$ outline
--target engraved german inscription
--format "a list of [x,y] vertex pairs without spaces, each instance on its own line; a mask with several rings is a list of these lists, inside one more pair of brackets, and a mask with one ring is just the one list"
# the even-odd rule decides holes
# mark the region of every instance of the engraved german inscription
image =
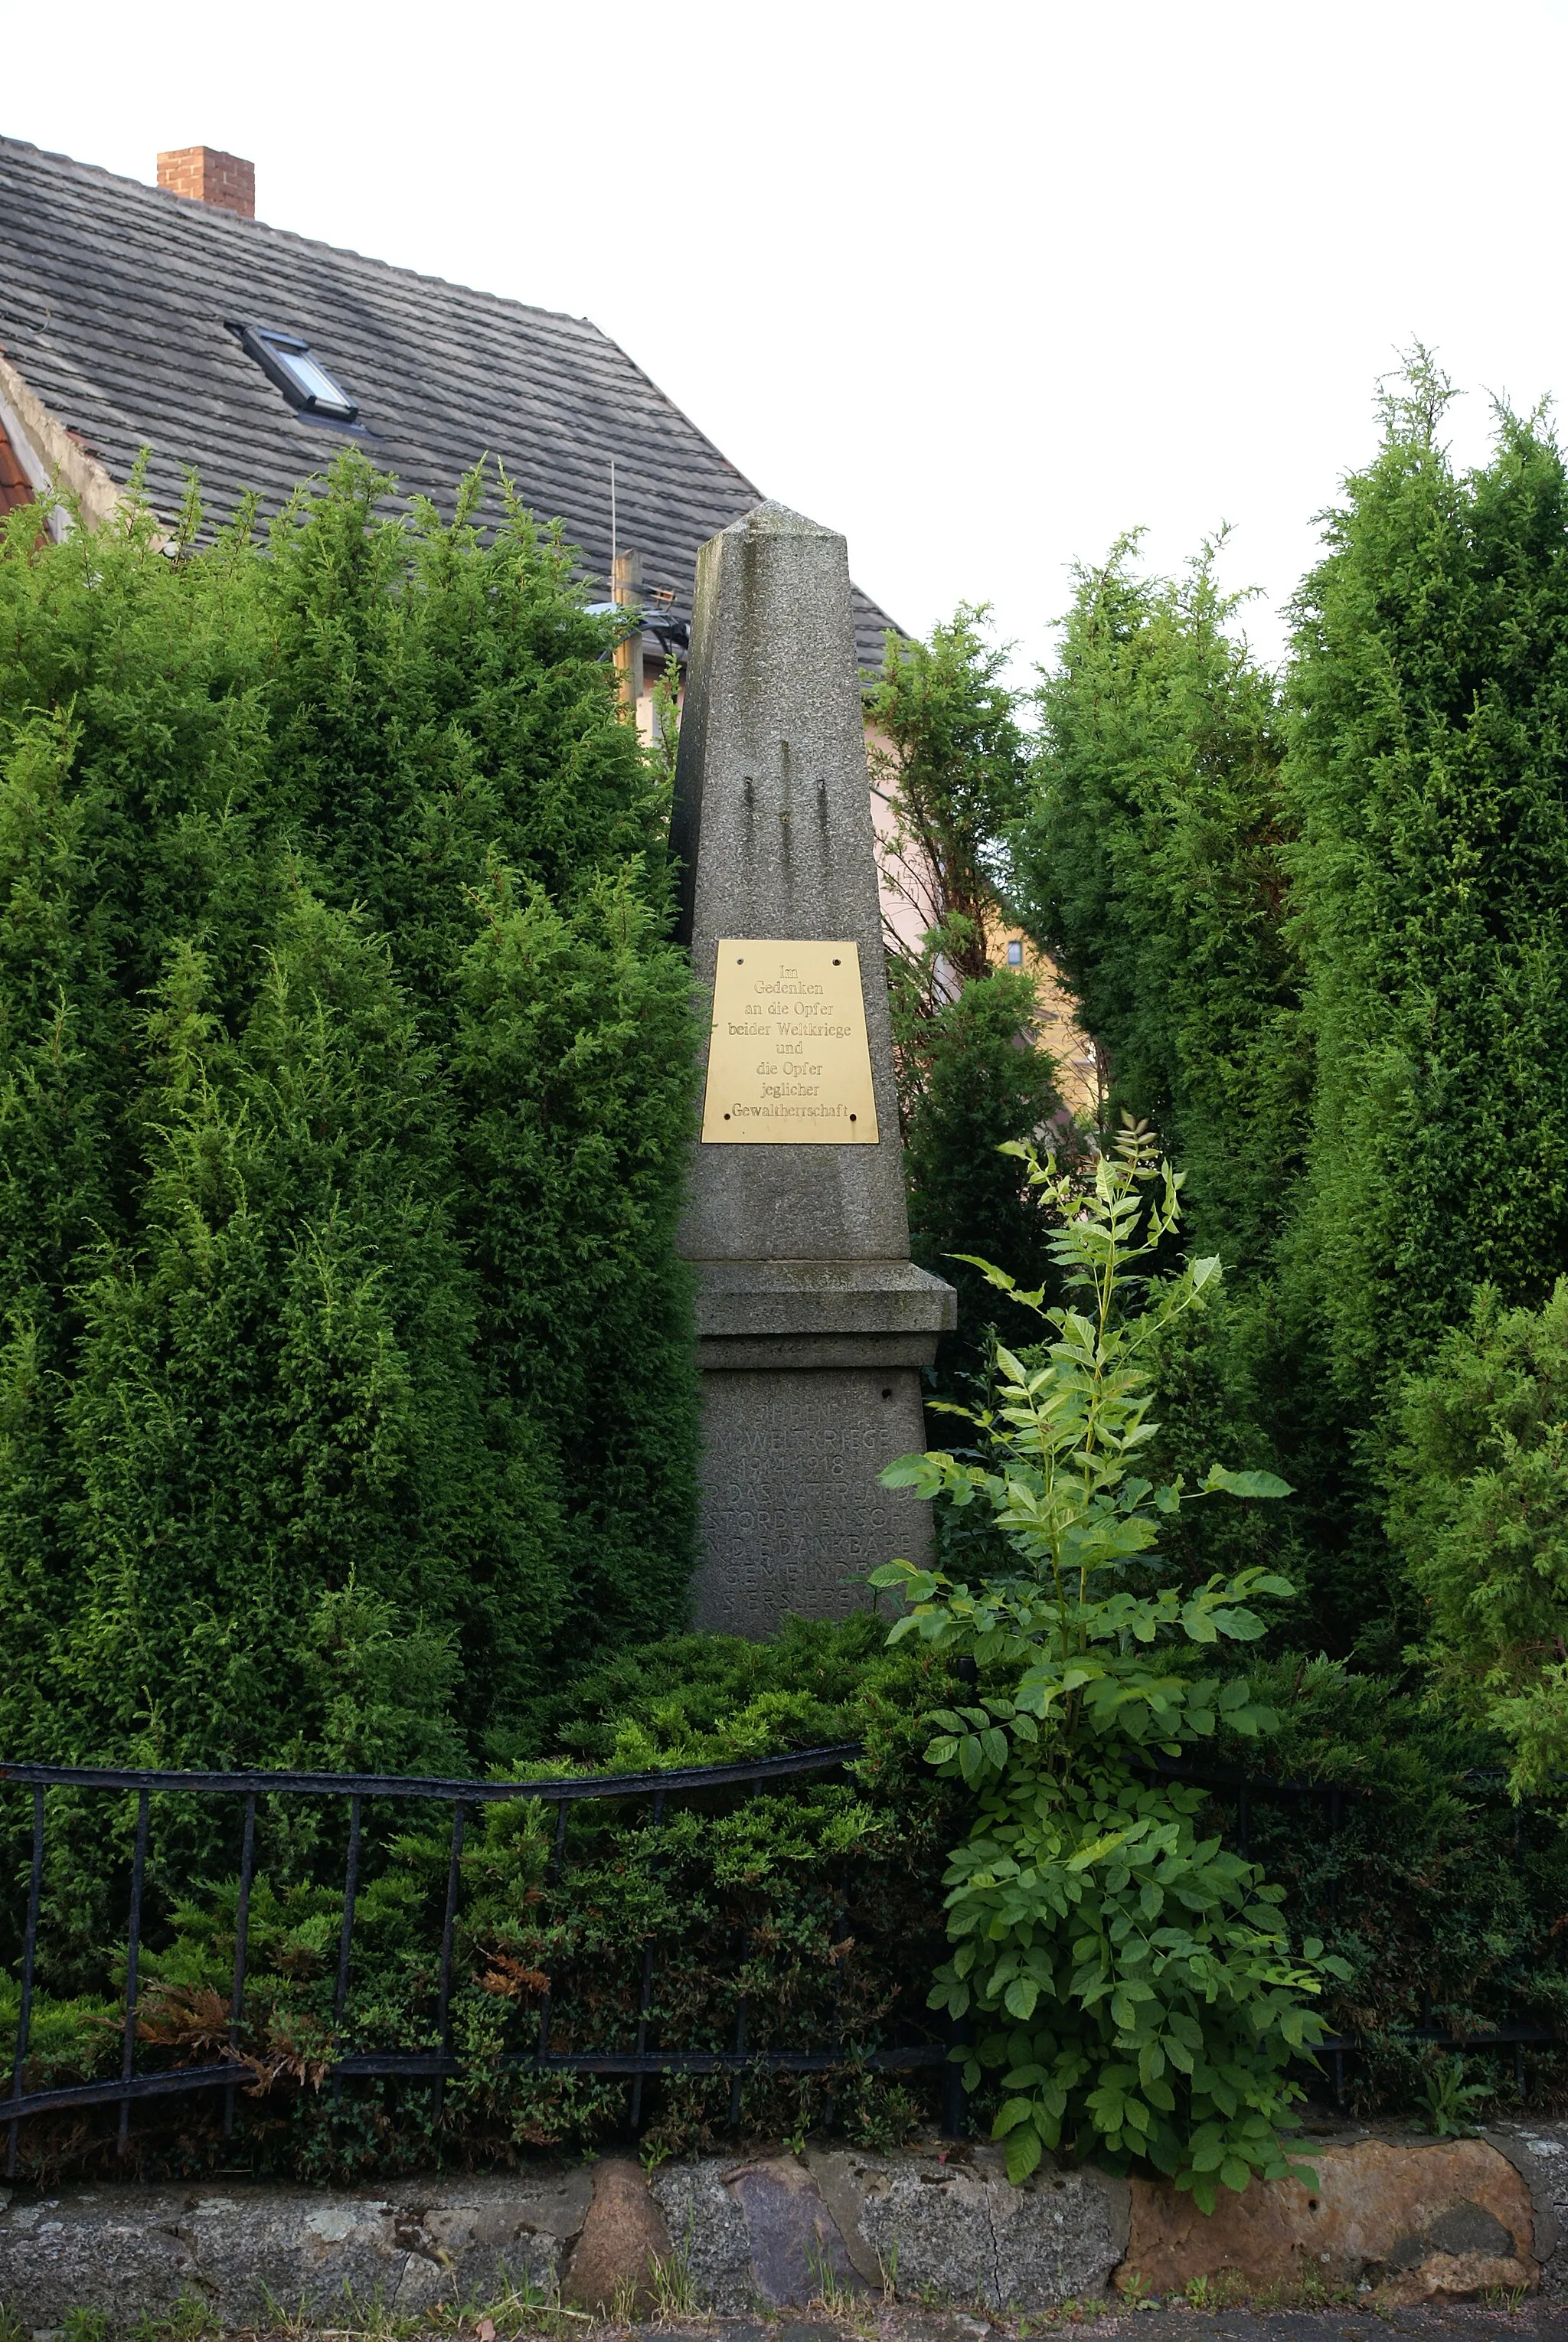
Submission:
[[924,1437],[918,1375],[899,1369],[712,1373],[705,1376],[706,1438],[710,1465],[704,1493],[702,1531],[705,1557],[696,1586],[698,1623],[712,1629],[745,1635],[774,1631],[783,1614],[839,1617],[870,1604],[869,1573],[896,1554],[924,1559],[930,1536],[927,1507],[904,1492],[888,1492],[877,1484],[882,1467]]
[[878,1136],[858,947],[854,941],[792,941],[726,938],[718,946],[702,1134],[703,1144],[875,1144]]

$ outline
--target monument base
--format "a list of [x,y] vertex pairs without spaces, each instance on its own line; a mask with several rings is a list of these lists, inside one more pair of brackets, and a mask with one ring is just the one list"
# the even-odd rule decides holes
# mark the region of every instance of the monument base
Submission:
[[694,1587],[695,1624],[704,1629],[766,1640],[790,1614],[835,1619],[874,1605],[868,1574],[894,1556],[925,1565],[934,1553],[930,1506],[906,1491],[884,1490],[877,1476],[889,1461],[926,1446],[920,1370],[934,1358],[936,1336],[953,1322],[952,1288],[907,1263],[700,1263],[697,1314],[704,1407],[700,1561]]

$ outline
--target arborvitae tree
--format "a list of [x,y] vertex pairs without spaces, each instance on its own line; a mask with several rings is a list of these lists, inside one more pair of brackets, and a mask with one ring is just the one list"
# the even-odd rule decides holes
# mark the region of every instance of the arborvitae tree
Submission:
[[1423,1656],[1443,1712],[1491,1726],[1511,1748],[1513,1792],[1563,1804],[1568,1776],[1568,1283],[1560,1277],[1542,1310],[1503,1309],[1491,1286],[1479,1287],[1469,1321],[1444,1335],[1427,1373],[1410,1377],[1402,1392],[1389,1469],[1389,1529],[1407,1567],[1422,1615]]
[[1004,1141],[1034,1138],[1061,1109],[1053,1058],[1037,1046],[1038,998],[1027,974],[992,963],[997,924],[1007,917],[1008,839],[1028,806],[1028,749],[1004,671],[1008,653],[987,637],[985,609],[961,606],[951,623],[936,626],[928,644],[889,636],[884,666],[867,692],[873,781],[887,810],[878,835],[884,888],[903,907],[900,918],[884,922],[914,1258],[958,1287],[959,1334],[944,1345],[944,1376],[975,1365],[993,1321],[1012,1339],[1028,1331],[1024,1318],[953,1255],[972,1253],[1009,1266],[1026,1284],[1047,1272],[1046,1227],[1017,1161],[998,1152]]
[[52,545],[34,507],[11,516],[0,557],[0,1747],[12,1754],[424,1766],[503,1754],[527,1696],[575,1657],[680,1622],[692,1547],[695,1404],[684,1278],[673,1247],[692,1092],[689,973],[667,936],[658,785],[615,707],[606,633],[571,583],[571,554],[513,508],[482,515],[475,480],[449,527],[429,509],[385,518],[387,483],[350,455],[257,543],[245,514],[206,550],[160,547],[148,516]]
[[[1016,695],[1005,680],[1008,649],[987,638],[988,608],[961,605],[951,622],[936,625],[928,644],[888,635],[884,667],[867,692],[873,781],[890,816],[880,838],[884,889],[904,907],[897,923],[886,922],[889,950],[930,1004],[991,973],[988,930],[1007,891],[1006,841],[1028,807],[1028,750],[1018,721]],[[935,949],[923,951],[919,938],[935,938]],[[939,955],[944,981],[934,980]]]
[[1235,628],[1242,596],[1221,594],[1214,578],[1218,543],[1205,546],[1179,582],[1138,575],[1135,534],[1119,540],[1102,568],[1080,570],[1056,669],[1044,680],[1034,803],[1013,846],[1018,907],[1074,989],[1085,1026],[1110,1060],[1110,1108],[1149,1120],[1184,1170],[1193,1242],[1243,1277],[1267,1263],[1300,1116],[1306,1072],[1293,1021],[1297,971],[1282,924],[1281,726],[1276,686]]
[[908,1100],[907,1169],[912,1256],[954,1285],[960,1300],[956,1363],[972,1364],[987,1326],[994,1324],[1006,1341],[1028,1339],[1033,1330],[1024,1316],[958,1256],[977,1256],[1003,1266],[1022,1263],[1021,1280],[1030,1286],[1049,1276],[1049,1224],[1021,1177],[1018,1159],[999,1152],[1004,1141],[1034,1138],[1060,1112],[1054,1060],[1034,1042],[1036,994],[1027,975],[1003,966],[973,982],[931,1016],[900,1019],[902,1083]]
[[1448,387],[1418,358],[1404,395],[1385,401],[1383,446],[1326,519],[1328,554],[1303,586],[1283,704],[1236,639],[1205,555],[1181,587],[1139,582],[1122,545],[1104,572],[1082,578],[1058,672],[1044,686],[1041,805],[1016,852],[1035,920],[1081,995],[1089,1028],[1108,1046],[1118,1100],[1154,1117],[1188,1171],[1194,1241],[1238,1269],[1228,1312],[1202,1327],[1198,1354],[1169,1358],[1164,1437],[1201,1445],[1205,1419],[1223,1422],[1237,1453],[1256,1435],[1296,1488],[1289,1574],[1307,1589],[1313,1635],[1393,1663],[1413,1626],[1400,1562],[1384,1534],[1381,1474],[1401,1376],[1422,1366],[1484,1281],[1509,1305],[1539,1305],[1568,1261],[1568,480],[1545,421],[1500,414],[1493,460],[1462,479],[1437,438]]
[[1385,1406],[1393,1378],[1424,1364],[1445,1328],[1462,1324],[1483,1281],[1507,1305],[1540,1304],[1568,1264],[1568,471],[1546,419],[1499,411],[1493,460],[1460,477],[1438,436],[1450,386],[1419,358],[1403,394],[1385,400],[1383,447],[1328,519],[1328,555],[1303,586],[1292,673],[1293,742],[1284,784],[1299,840],[1290,858],[1316,1067],[1307,1168],[1286,1266],[1288,1296],[1302,1322],[1316,1329],[1326,1375],[1351,1420],[1364,1426]]

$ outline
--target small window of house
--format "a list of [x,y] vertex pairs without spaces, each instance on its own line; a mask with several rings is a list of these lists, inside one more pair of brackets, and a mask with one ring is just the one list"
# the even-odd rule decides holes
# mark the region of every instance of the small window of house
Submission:
[[1014,938],[1008,941],[1006,948],[1007,964],[1011,966],[1023,966],[1023,944],[1021,939]]
[[340,422],[352,423],[359,413],[356,402],[335,382],[302,337],[270,326],[230,321],[246,351],[296,410]]

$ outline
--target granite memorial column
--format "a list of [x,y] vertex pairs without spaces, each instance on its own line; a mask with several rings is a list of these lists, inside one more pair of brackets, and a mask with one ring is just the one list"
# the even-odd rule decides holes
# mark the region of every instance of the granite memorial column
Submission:
[[929,1507],[877,1482],[892,1457],[925,1445],[920,1376],[955,1312],[952,1287],[911,1264],[861,699],[844,538],[774,504],[764,504],[705,545],[700,555],[672,837],[684,868],[684,923],[704,1016],[703,1116],[680,1246],[694,1272],[704,1413],[701,1539],[695,1608],[700,1626],[762,1638],[789,1614],[837,1617],[868,1604],[867,1572],[898,1553],[918,1561],[930,1552]]

